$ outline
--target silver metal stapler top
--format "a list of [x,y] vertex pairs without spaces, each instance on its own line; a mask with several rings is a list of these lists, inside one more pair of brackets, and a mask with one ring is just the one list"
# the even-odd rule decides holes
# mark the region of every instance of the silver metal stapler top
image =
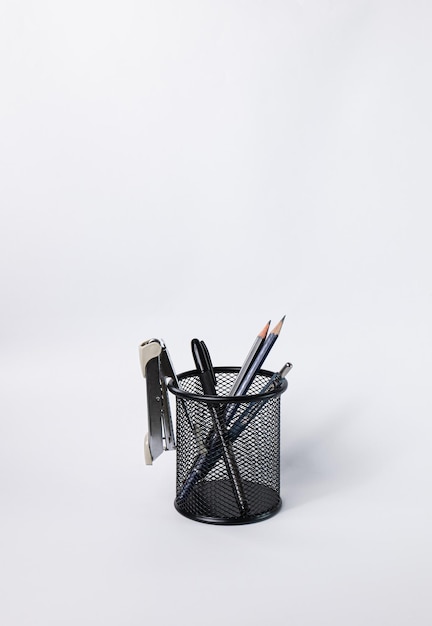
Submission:
[[148,419],[148,431],[145,436],[144,445],[144,452],[145,464],[150,465],[165,450],[173,450],[176,446],[172,419],[167,390],[166,379],[171,378],[177,384],[177,378],[170,357],[163,340],[159,339],[150,339],[139,345],[139,352],[141,368],[143,375],[146,380]]

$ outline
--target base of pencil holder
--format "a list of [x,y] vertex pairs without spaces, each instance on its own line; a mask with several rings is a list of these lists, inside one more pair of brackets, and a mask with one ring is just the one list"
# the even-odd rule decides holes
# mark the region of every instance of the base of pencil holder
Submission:
[[[230,397],[229,392],[240,368],[215,368],[218,396],[203,396],[198,374],[195,370],[178,376],[179,387],[169,384],[168,389],[176,395],[177,433],[177,487],[174,505],[178,512],[189,519],[205,523],[230,525],[247,524],[265,520],[277,513],[281,509],[280,486],[280,396],[288,387],[286,379],[279,379],[269,388],[269,382],[274,380],[275,374],[266,370],[259,370],[247,395]],[[224,442],[215,431],[215,415],[224,418],[226,424]]]
[[230,525],[248,524],[264,520],[274,515],[280,510],[282,502],[278,494],[273,490],[263,485],[245,482],[244,487],[247,500],[256,504],[250,508],[250,513],[239,517],[239,510],[233,495],[231,484],[228,479],[222,479],[218,481],[206,481],[197,485],[187,502],[180,504],[175,500],[174,505],[178,512],[190,519],[204,523]]

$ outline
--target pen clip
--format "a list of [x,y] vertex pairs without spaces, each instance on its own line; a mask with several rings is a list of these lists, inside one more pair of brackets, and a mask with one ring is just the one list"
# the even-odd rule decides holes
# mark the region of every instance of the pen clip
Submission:
[[159,339],[151,339],[139,345],[139,352],[141,368],[143,375],[146,380],[148,425],[148,431],[145,437],[144,446],[144,455],[146,464],[150,465],[164,450],[175,450],[175,439],[165,377],[176,378],[170,357],[163,341]]

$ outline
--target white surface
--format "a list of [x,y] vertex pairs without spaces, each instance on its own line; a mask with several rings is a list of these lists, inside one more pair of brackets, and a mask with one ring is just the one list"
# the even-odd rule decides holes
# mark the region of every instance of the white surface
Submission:
[[[3,2],[0,21],[1,115],[1,476],[1,623],[7,626],[185,624],[425,626],[431,624],[431,279],[430,217],[431,115],[431,10],[429,2],[308,1],[288,2],[47,2]],[[282,454],[282,512],[267,522],[243,527],[211,527],[184,519],[174,510],[175,453],[164,454],[151,468],[144,465],[145,389],[139,366],[138,344],[151,337],[164,337],[178,372],[192,367],[189,342],[194,335],[206,340],[216,364],[241,364],[256,332],[271,317],[274,323],[286,312],[286,324],[265,365],[277,370],[287,359],[295,363],[283,401]]]

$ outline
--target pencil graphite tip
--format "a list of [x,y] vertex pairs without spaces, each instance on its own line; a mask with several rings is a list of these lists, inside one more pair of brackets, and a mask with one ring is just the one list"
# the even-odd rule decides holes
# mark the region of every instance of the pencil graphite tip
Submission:
[[271,321],[269,321],[258,335],[259,338],[265,339],[266,336],[269,328],[270,326]]
[[279,335],[280,332],[285,319],[285,314],[283,317],[274,328],[271,332],[271,334],[278,335]]

